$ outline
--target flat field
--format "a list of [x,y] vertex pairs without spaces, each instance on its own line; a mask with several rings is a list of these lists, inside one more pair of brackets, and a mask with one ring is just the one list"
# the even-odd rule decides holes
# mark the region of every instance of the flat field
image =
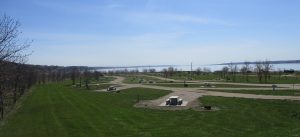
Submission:
[[173,111],[138,108],[132,107],[137,101],[137,96],[142,100],[156,99],[169,93],[171,91],[137,88],[124,90],[119,93],[102,93],[79,89],[60,83],[51,83],[53,84],[37,85],[29,95],[22,103],[21,107],[13,114],[9,116],[1,127],[0,132],[1,137],[41,136],[45,137],[50,136],[134,136],[142,137],[157,136],[210,136],[214,137],[219,136],[247,136],[251,137],[256,136],[280,136],[284,137],[291,136],[300,136],[300,101],[261,100],[232,98],[216,97],[203,97],[199,99],[202,104],[209,105],[219,108],[219,111],[208,111],[204,112],[191,110]]

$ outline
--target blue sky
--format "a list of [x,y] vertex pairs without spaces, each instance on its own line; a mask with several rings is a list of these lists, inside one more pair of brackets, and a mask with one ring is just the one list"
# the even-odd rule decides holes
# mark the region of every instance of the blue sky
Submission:
[[21,23],[22,38],[34,39],[31,49],[35,52],[28,58],[30,64],[60,65],[117,66],[124,65],[147,65],[170,64],[188,64],[192,61],[196,65],[239,61],[276,60],[299,59],[300,43],[300,0],[294,0],[80,0],[0,0],[0,13],[19,19]]

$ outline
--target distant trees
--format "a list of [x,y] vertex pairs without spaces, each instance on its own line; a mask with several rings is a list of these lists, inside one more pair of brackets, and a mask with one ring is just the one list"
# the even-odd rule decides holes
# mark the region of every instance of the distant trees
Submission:
[[149,71],[151,73],[155,73],[156,71],[156,69],[152,68],[150,68]]
[[222,68],[222,72],[223,78],[227,79],[225,80],[228,81],[229,80],[228,76],[229,68],[226,66]]
[[177,69],[175,69],[172,67],[167,67],[169,68],[164,68],[162,71],[164,77],[167,78],[174,75],[177,71]]
[[143,69],[142,71],[143,73],[147,73],[148,71],[148,69]]
[[268,81],[269,79],[270,81],[271,76],[271,72],[269,71],[271,71],[273,66],[272,66],[268,60],[264,61],[257,61],[255,65],[255,70],[259,81],[261,84],[264,77],[264,82],[267,83]]
[[249,82],[249,74],[251,73],[251,69],[250,62],[245,61],[244,63],[244,67],[243,65],[241,69],[240,70],[240,71],[243,75],[244,76],[245,76],[246,81]]
[[268,80],[270,80],[271,77],[270,72],[273,66],[269,63],[271,62],[267,60],[262,63],[263,67],[263,71],[265,82],[266,84]]
[[199,66],[196,70],[196,75],[199,75],[197,76],[201,75],[202,70]]
[[236,75],[238,72],[238,68],[236,64],[230,63],[228,66],[230,74],[231,74],[232,81],[235,82],[236,80]]
[[89,89],[90,75],[90,73],[86,68],[83,74],[85,86],[86,89]]
[[77,70],[76,68],[72,68],[71,78],[72,82],[72,85],[75,85],[76,84]]
[[262,83],[263,73],[263,67],[262,62],[258,61],[257,63],[256,61],[255,67],[255,71],[258,78],[258,80],[261,84]]
[[168,71],[165,67],[162,71],[163,75],[163,77],[167,78],[168,76]]
[[98,81],[101,79],[99,78],[103,75],[98,71],[94,71],[93,74],[95,80]]
[[176,71],[173,67],[169,67],[168,70],[168,74],[169,76],[173,76]]

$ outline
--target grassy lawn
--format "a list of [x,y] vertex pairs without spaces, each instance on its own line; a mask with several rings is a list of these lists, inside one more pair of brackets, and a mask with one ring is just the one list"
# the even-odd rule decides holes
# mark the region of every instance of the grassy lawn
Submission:
[[247,99],[212,97],[204,97],[199,100],[204,104],[216,106],[221,110],[210,112],[200,112],[191,110],[177,111],[169,111],[135,108],[133,106],[138,95],[143,99],[153,99],[168,94],[169,91],[136,88],[125,90],[120,93],[105,93],[91,92],[66,86],[62,84],[49,84],[45,85],[39,85],[23,103],[22,107],[13,115],[7,119],[7,123],[0,129],[0,137],[37,136],[120,136],[124,137],[129,136],[148,136],[211,136],[247,136],[251,137],[256,136],[280,136],[284,137],[291,136],[300,136],[300,102],[293,101],[255,100]]
[[[113,84],[98,84],[96,85],[90,84],[89,87],[90,90],[96,90],[103,89],[107,89],[108,87],[112,85]],[[82,88],[86,88],[84,86],[84,84]]]
[[92,79],[91,83],[108,83],[116,79],[117,78],[106,76],[105,77],[101,77],[100,76],[99,81]]
[[160,79],[144,76],[126,75],[128,76],[125,76],[124,84],[125,83],[132,84],[141,83],[139,82],[144,83],[149,83],[151,81],[157,83],[164,83],[169,81],[165,81]]
[[[300,83],[300,77],[295,77],[285,76],[279,77],[275,75],[271,75],[270,80],[269,80],[266,82],[264,82],[264,79],[262,83],[275,84],[285,84]],[[237,81],[229,81],[232,82],[251,83],[259,83],[258,78],[257,80],[257,76],[253,75],[249,76],[249,81],[247,82],[244,76],[240,75],[237,75],[236,80]]]
[[[275,84],[285,84],[300,83],[300,79],[299,75],[291,76],[282,76],[280,77],[277,75],[272,74],[270,78],[271,79],[266,82],[264,82],[264,78],[262,82],[262,83]],[[226,80],[221,78],[219,74],[213,73],[203,73],[199,75],[195,74],[193,76],[193,80],[202,80],[219,81],[221,80],[225,82],[227,81]],[[249,75],[249,81],[246,81],[246,77],[240,74],[238,74],[236,75],[236,79],[235,81],[231,80],[233,79],[230,75],[228,78],[230,79],[226,82],[230,82],[247,83],[259,83],[257,76],[255,74]],[[185,80],[185,79],[190,77],[190,74],[187,72],[178,72],[169,77],[169,78],[179,80]],[[156,74],[156,76],[161,76],[163,75]]]
[[[210,87],[205,85],[206,84],[188,84],[187,82],[188,87],[185,88],[211,88],[209,87],[216,88],[260,88],[260,87],[262,88],[267,87],[265,88],[270,88],[271,90],[271,87],[267,86],[269,87],[263,86],[253,86],[243,85],[239,85],[223,84],[211,84],[211,86]],[[158,86],[171,87],[182,87],[183,89],[184,85],[185,84],[145,84],[148,85],[154,85]]]
[[281,90],[279,89],[275,91],[269,90],[210,90],[213,91],[219,91],[223,92],[236,93],[242,93],[251,94],[266,95],[280,95],[295,96],[300,96],[300,90]]

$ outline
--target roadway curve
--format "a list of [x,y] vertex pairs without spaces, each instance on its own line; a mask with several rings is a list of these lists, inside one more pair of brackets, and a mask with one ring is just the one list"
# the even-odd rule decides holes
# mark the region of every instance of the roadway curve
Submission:
[[[246,94],[242,93],[230,93],[226,92],[208,91],[204,89],[206,88],[185,88],[167,87],[151,85],[135,84],[127,84],[123,83],[124,77],[118,76],[113,76],[116,78],[115,80],[110,82],[110,84],[119,85],[118,90],[122,90],[132,88],[147,88],[165,90],[173,91],[173,92],[167,95],[154,100],[146,101],[143,102],[139,105],[144,105],[150,107],[156,107],[161,105],[165,100],[171,96],[175,95],[178,96],[184,100],[189,102],[187,106],[185,107],[179,107],[179,109],[187,109],[192,107],[196,106],[192,104],[200,104],[198,103],[191,103],[197,101],[198,98],[204,96],[210,96],[231,97],[244,98],[253,99],[257,99],[278,100],[300,100],[300,96],[289,96],[267,95]],[[265,88],[208,88],[211,89],[216,89],[243,90],[247,89],[248,90],[253,90],[257,89],[261,90],[265,90],[267,89]],[[258,84],[236,83],[231,83],[229,84],[240,85],[261,86],[272,86],[269,84]],[[281,88],[284,89],[288,89],[292,88],[290,84],[278,84],[278,85],[286,88]],[[296,83],[295,88],[296,89],[300,89],[300,85]],[[214,82],[212,83],[223,84],[227,84],[229,83],[218,82]],[[96,90],[100,92],[105,92],[106,90],[104,89],[102,90]],[[266,88],[269,90],[270,90],[270,88]]]

